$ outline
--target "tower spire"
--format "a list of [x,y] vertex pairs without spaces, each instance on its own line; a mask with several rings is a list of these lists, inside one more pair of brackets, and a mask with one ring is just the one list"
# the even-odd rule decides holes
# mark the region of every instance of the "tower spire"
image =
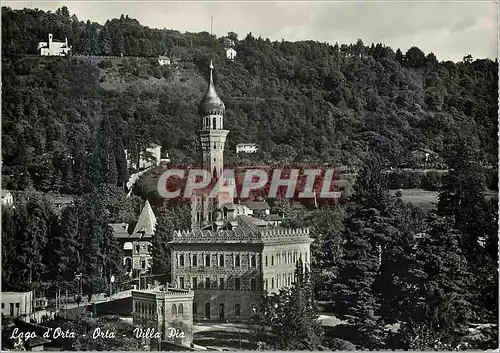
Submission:
[[212,86],[213,86],[213,70],[214,68],[212,60],[210,60],[210,74],[209,85]]

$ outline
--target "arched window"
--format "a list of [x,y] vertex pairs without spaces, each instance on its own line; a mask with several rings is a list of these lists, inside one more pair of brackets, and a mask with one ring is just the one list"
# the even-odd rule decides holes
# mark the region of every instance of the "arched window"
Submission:
[[267,268],[268,264],[268,258],[266,254],[265,259],[265,265]]
[[216,117],[213,117],[213,129],[216,129]]
[[209,129],[210,122],[209,121],[209,117],[207,117],[206,120],[206,125],[205,123],[207,129],[208,127]]
[[181,304],[183,303],[179,304],[178,310],[178,314],[183,314],[183,304]]
[[271,258],[271,266],[274,266],[274,255],[272,255]]
[[219,265],[220,267],[224,267],[224,255],[220,255],[219,258]]
[[206,255],[205,258],[205,266],[210,267],[210,255]]
[[179,259],[179,266],[184,266],[184,255],[182,254],[180,254]]
[[256,257],[257,256],[253,255],[251,257],[251,267],[256,267]]
[[192,261],[192,265],[193,267],[197,267],[198,266],[197,263],[197,255],[195,255],[197,254],[193,255]]
[[241,309],[240,304],[235,304],[235,316],[240,316],[241,314]]
[[175,304],[172,304],[171,310],[171,314],[173,315],[177,315],[177,308]]
[[240,257],[241,256],[237,255],[235,257],[235,267],[240,267]]

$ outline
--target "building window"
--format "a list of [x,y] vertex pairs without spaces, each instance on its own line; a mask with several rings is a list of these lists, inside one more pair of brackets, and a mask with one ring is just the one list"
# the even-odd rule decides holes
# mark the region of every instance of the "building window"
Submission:
[[138,243],[136,246],[136,253],[139,253],[140,251],[140,246]]
[[144,269],[146,268],[146,262],[147,261],[143,260],[141,262],[141,268]]
[[220,278],[219,281],[219,288],[220,290],[224,290],[225,289],[224,284],[224,278]]
[[305,262],[308,262],[308,254],[306,251],[305,256]]
[[295,265],[297,261],[296,256],[296,252],[294,252],[293,257],[293,262]]
[[219,258],[219,265],[220,267],[224,267],[224,255],[220,255]]
[[240,304],[235,304],[235,316],[240,316],[241,314],[241,308]]
[[251,279],[251,290],[255,291],[256,289],[256,279]]
[[182,253],[179,257],[179,266],[182,266],[183,268],[184,264],[184,256]]
[[268,280],[266,277],[265,282],[265,290],[269,289],[268,288]]
[[251,267],[256,267],[256,257],[257,256],[253,255],[251,257]]
[[274,266],[274,255],[272,255],[271,258],[271,266]]
[[235,278],[235,290],[240,290],[240,280],[239,278]]
[[4,303],[1,303],[1,309],[4,309]]
[[198,289],[197,281],[197,277],[193,277],[192,280],[192,288],[194,289]]
[[178,310],[178,314],[183,314],[183,304],[181,304],[183,303],[179,304]]
[[240,267],[240,257],[241,256],[237,255],[235,257],[235,267]]
[[267,268],[268,264],[268,258],[266,254],[265,259],[265,265]]
[[184,277],[179,277],[180,288],[183,289],[184,289]]
[[205,318],[210,319],[210,303],[206,303],[205,306]]
[[172,304],[171,310],[171,314],[173,315],[177,315],[177,308],[175,304]]
[[195,302],[193,302],[193,307],[192,305],[193,311],[193,315],[197,315],[197,303]]
[[193,267],[197,267],[198,266],[197,263],[197,255],[195,255],[197,254],[193,255],[192,261],[192,265]]
[[213,129],[216,129],[216,117],[213,117]]
[[272,277],[271,280],[271,289],[274,289],[274,277]]
[[206,255],[205,258],[205,266],[210,267],[210,255]]
[[205,287],[206,289],[210,289],[210,278],[208,277],[206,277],[205,282]]

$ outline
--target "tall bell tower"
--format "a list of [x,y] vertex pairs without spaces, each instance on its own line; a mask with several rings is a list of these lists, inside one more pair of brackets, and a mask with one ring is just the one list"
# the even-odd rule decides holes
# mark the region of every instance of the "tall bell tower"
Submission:
[[229,131],[223,129],[223,118],[225,110],[224,104],[217,94],[213,82],[213,71],[214,67],[211,60],[210,65],[210,71],[209,84],[206,92],[199,105],[198,111],[201,118],[201,128],[198,132],[200,140],[202,152],[202,163],[203,169],[207,170],[218,178],[222,177],[224,163],[223,154],[227,135]]

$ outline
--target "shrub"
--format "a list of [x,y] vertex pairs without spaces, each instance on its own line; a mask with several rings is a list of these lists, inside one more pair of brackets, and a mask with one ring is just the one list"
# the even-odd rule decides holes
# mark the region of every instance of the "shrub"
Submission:
[[333,338],[330,344],[330,349],[334,351],[355,351],[356,349],[355,345],[352,342],[338,338]]
[[395,196],[399,198],[401,198],[403,194],[402,190],[397,190]]
[[113,67],[113,63],[109,60],[101,60],[103,61],[99,62],[97,66],[102,69],[106,69],[111,68]]
[[442,182],[442,173],[441,173],[434,171],[429,171],[423,175],[421,185],[420,187],[425,190],[432,191],[437,191],[441,188]]
[[486,184],[489,190],[498,191],[498,181],[499,183],[498,176],[498,171],[497,169],[493,169],[491,170],[487,170],[486,175]]

